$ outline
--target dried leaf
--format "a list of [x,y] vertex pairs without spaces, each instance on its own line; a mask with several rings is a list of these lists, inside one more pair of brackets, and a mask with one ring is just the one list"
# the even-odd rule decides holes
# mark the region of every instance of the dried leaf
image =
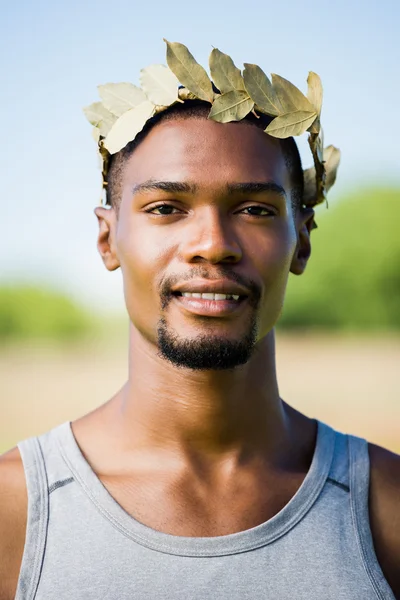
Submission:
[[186,88],[185,87],[181,87],[178,91],[178,95],[179,99],[184,100],[182,101],[188,100],[192,100],[196,99],[196,96]]
[[325,164],[326,176],[326,192],[335,184],[337,173],[338,167],[340,162],[341,154],[340,150],[332,145],[330,145],[324,149],[323,156]]
[[244,118],[254,107],[254,103],[246,91],[231,91],[217,97],[212,106],[209,116],[210,119],[223,123],[234,121],[238,121]]
[[100,131],[97,127],[93,127],[92,132],[92,136],[97,145],[100,139]]
[[140,83],[148,99],[155,105],[169,106],[178,100],[178,91],[179,83],[174,74],[169,68],[164,65],[152,65],[140,71]]
[[105,108],[101,102],[95,102],[88,106],[83,109],[85,115],[89,122],[100,130],[101,135],[105,137],[106,136],[117,119],[117,117],[111,113]]
[[105,148],[104,144],[104,140],[101,140],[99,144],[99,151],[102,156],[105,163],[106,163],[109,161],[110,155],[109,151]]
[[244,81],[246,89],[252,99],[260,110],[270,116],[277,116],[285,112],[277,96],[276,95],[271,83],[264,71],[257,65],[253,64],[244,63],[245,68],[243,74]]
[[100,161],[102,173],[102,194],[101,205],[104,194],[104,191],[107,187],[107,179],[108,175],[110,158],[110,154],[104,146],[104,140],[100,140],[98,147],[99,152],[99,156],[103,159]]
[[314,163],[317,162],[322,165],[323,159],[324,140],[324,136],[322,128],[320,126],[318,133],[315,134],[312,132],[313,126],[308,129],[312,134],[308,139],[309,145],[314,159]]
[[323,90],[321,80],[319,76],[310,70],[307,81],[308,85],[308,90],[307,95],[308,99],[313,106],[319,116],[320,116],[322,107],[323,94]]
[[212,103],[214,95],[211,81],[203,67],[198,64],[186,46],[182,44],[174,42],[169,42],[164,39],[167,45],[167,62],[170,69],[176,76],[181,84],[193,93],[198,98]]
[[95,102],[90,105],[83,108],[83,111],[86,117],[91,124],[96,127],[99,123],[105,116],[109,114],[109,111],[106,110],[101,102]]
[[310,127],[306,130],[312,134],[314,134],[318,135],[320,131],[321,127],[321,125],[319,117],[317,115],[317,117]]
[[240,71],[235,65],[232,59],[228,55],[223,53],[215,47],[210,54],[209,63],[211,76],[213,81],[222,94],[225,94],[231,91],[236,90],[245,91],[244,81]]
[[169,106],[154,105],[154,114],[157,114],[162,112],[169,108],[167,107]]
[[336,180],[337,172],[340,161],[340,150],[331,145],[324,149],[323,153],[324,165],[324,169],[326,173],[323,194],[318,194],[317,187],[316,168],[314,167],[304,170],[304,192],[303,201],[306,206],[314,206],[323,202],[325,198],[325,195],[334,184]]
[[290,82],[277,74],[272,74],[271,77],[274,90],[283,108],[283,113],[288,113],[296,111],[300,111],[315,112],[315,108],[298,88]]
[[116,116],[119,117],[125,112],[137,106],[147,99],[143,91],[138,87],[130,83],[110,83],[98,86],[99,94],[106,109]]
[[321,162],[323,161],[324,151],[324,133],[322,127],[321,127],[318,135],[316,141],[316,153],[319,161]]
[[116,153],[126,146],[126,144],[133,140],[136,136],[143,128],[148,119],[154,114],[154,104],[147,100],[136,107],[131,109],[122,115],[115,123],[104,141],[104,146],[111,155]]
[[271,122],[265,130],[265,132],[274,137],[283,139],[288,137],[300,135],[305,132],[318,115],[314,112],[298,110],[298,111],[291,112],[277,117]]

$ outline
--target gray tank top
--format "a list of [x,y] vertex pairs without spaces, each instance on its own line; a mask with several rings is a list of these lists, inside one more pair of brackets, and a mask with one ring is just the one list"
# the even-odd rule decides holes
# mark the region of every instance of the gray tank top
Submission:
[[26,540],[16,596],[16,600],[97,600],[101,599],[130,600],[367,600],[396,600],[376,559],[370,528],[368,510],[369,466],[368,444],[366,440],[338,432],[319,420],[316,446],[311,466],[301,486],[286,506],[270,520],[248,530],[217,537],[182,537],[157,531],[135,520],[110,495],[81,453],[68,422],[37,438],[31,438],[19,444],[27,481],[28,495],[28,519]]

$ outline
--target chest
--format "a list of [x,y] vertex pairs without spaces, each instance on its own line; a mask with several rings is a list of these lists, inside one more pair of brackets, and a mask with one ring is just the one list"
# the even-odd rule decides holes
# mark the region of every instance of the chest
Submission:
[[111,495],[126,512],[140,522],[156,530],[173,535],[195,537],[210,537],[226,535],[252,528],[272,518],[287,505],[301,485],[305,474],[297,474],[290,477],[272,477],[257,478],[250,476],[237,477],[225,485],[215,488],[202,484],[190,477],[173,478],[161,477],[155,478],[133,477],[101,477],[102,483]]

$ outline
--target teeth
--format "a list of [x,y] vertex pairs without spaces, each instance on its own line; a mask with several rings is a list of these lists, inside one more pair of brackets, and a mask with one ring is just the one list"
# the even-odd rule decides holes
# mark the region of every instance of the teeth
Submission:
[[191,297],[195,298],[199,298],[211,300],[221,300],[232,299],[236,301],[239,299],[239,295],[224,294],[216,293],[194,293],[184,292],[183,291],[182,296],[190,298]]

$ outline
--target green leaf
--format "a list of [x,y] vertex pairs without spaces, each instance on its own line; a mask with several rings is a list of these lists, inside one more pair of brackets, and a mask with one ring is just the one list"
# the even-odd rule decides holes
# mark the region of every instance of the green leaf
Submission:
[[178,100],[178,92],[179,82],[174,74],[169,68],[164,65],[150,65],[150,66],[141,70],[140,75],[140,79],[141,85],[147,97],[153,104],[163,106],[169,106]]
[[238,90],[245,91],[244,81],[240,71],[235,65],[232,59],[228,55],[223,53],[215,47],[210,54],[209,63],[211,76],[213,81],[222,94],[224,94],[234,90]]
[[318,115],[314,112],[308,111],[295,111],[277,117],[271,122],[265,130],[265,132],[274,137],[281,138],[281,139],[299,135],[305,132]]
[[217,97],[213,104],[208,118],[223,123],[242,120],[253,108],[255,104],[246,91],[231,91]]
[[307,95],[308,99],[313,106],[319,116],[320,116],[322,107],[323,94],[323,90],[321,80],[319,76],[310,70],[307,81],[308,85],[308,90]]
[[174,42],[169,42],[164,39],[167,45],[167,62],[170,69],[176,76],[181,84],[194,94],[198,98],[212,103],[214,95],[211,81],[203,67],[198,64],[186,46],[182,44]]
[[280,114],[285,113],[279,99],[276,95],[271,83],[264,71],[257,65],[253,64],[244,63],[245,67],[243,74],[244,81],[246,89],[252,99],[261,112],[263,112],[271,116],[277,116]]
[[101,135],[105,137],[106,136],[117,119],[117,117],[110,112],[105,108],[101,102],[95,102],[88,106],[83,109],[85,115],[89,122],[100,130]]
[[146,99],[144,92],[138,87],[130,83],[110,83],[98,86],[98,90],[104,107],[117,117],[121,116],[123,113],[137,106]]
[[147,100],[136,107],[131,109],[118,118],[104,141],[104,147],[108,150],[110,154],[114,154],[118,152],[134,139],[138,133],[142,130],[147,121],[154,113],[155,108],[153,103]]
[[272,84],[275,92],[278,97],[283,108],[284,113],[290,113],[296,111],[314,112],[316,110],[306,97],[297,87],[287,80],[275,74],[271,74]]

